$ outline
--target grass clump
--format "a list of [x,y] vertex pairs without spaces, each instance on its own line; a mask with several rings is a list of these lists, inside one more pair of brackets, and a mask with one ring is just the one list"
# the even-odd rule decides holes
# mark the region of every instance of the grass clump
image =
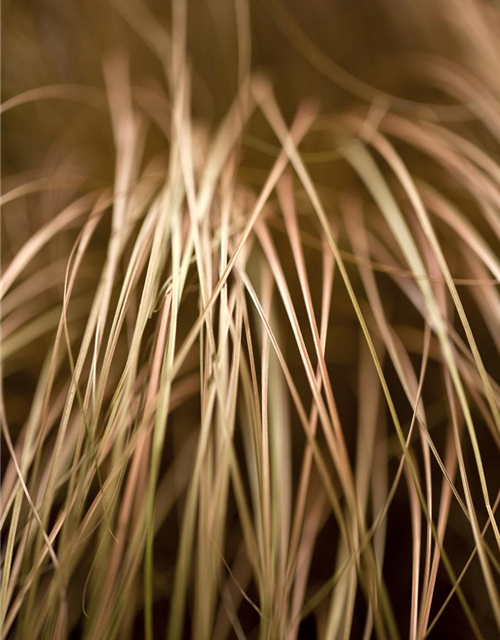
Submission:
[[2,297],[2,513],[1,638],[111,639],[161,638],[358,639],[495,638],[500,631],[498,481],[500,433],[500,220],[498,10],[487,2],[360,3],[360,10],[280,2],[151,3],[114,1],[73,6],[46,1],[41,9],[6,5],[4,131]]

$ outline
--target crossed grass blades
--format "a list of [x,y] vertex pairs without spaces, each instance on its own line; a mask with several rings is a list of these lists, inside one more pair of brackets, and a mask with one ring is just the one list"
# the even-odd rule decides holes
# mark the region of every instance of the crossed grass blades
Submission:
[[[196,13],[185,0],[176,0],[159,16],[144,3],[113,0],[106,10],[145,49],[142,76],[124,38],[106,34],[104,54],[96,53],[103,82],[38,83],[18,91],[8,72],[31,29],[28,9],[4,7],[15,29],[6,34],[6,97],[2,105],[4,128],[2,319],[2,513],[1,638],[93,639],[272,638],[378,639],[497,638],[500,632],[499,562],[500,328],[500,88],[497,9],[488,3],[443,0],[398,8],[380,0],[376,20],[404,24],[414,37],[444,26],[443,17],[453,16],[455,46],[447,58],[425,48],[403,59],[412,92],[388,90],[348,72],[321,48],[286,3],[216,3],[212,18],[233,46],[233,84],[220,117],[194,117],[201,101],[224,88],[198,70],[192,47]],[[337,105],[284,91],[271,83],[272,70],[257,72],[259,19],[269,22],[308,72],[344,97]],[[55,49],[38,62],[35,40],[28,66],[59,64]],[[55,136],[41,154],[19,132],[33,131],[32,139]],[[78,31],[67,24],[54,32],[55,43]],[[76,119],[54,116],[61,103]],[[93,122],[98,138],[85,140]],[[198,43],[210,35],[198,27]]]

